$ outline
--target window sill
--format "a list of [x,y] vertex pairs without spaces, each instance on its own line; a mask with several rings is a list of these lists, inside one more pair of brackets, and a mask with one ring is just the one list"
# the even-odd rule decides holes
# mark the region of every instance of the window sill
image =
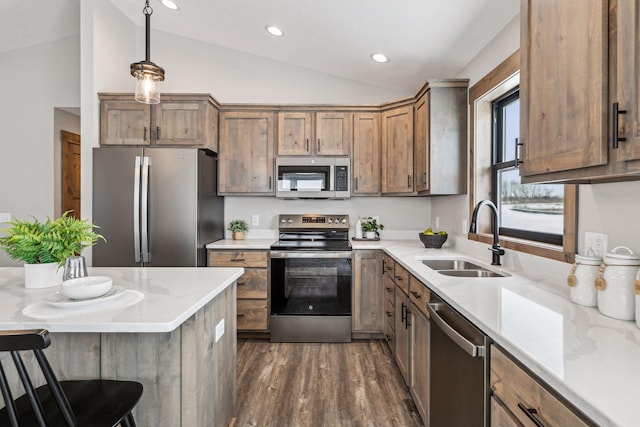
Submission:
[[[574,263],[574,253],[566,251],[560,246],[520,239],[504,236],[500,236],[499,241],[501,247],[529,254],[559,261],[570,263]],[[468,233],[469,240],[485,243],[489,245],[493,243],[493,235],[484,233]]]

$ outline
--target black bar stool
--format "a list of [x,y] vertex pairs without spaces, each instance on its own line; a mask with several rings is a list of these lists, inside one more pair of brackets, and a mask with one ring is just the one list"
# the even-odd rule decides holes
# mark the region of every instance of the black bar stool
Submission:
[[[135,422],[131,412],[141,397],[143,390],[142,384],[133,381],[93,380],[58,381],[42,350],[50,345],[51,341],[47,329],[36,330],[0,331],[0,352],[10,352],[26,393],[14,400],[4,369],[0,362],[0,389],[6,406],[0,410],[0,426],[24,427],[28,426],[51,427],[61,426],[68,427],[114,427],[120,425],[124,427],[135,427]],[[48,384],[34,388],[19,351],[32,349]]]

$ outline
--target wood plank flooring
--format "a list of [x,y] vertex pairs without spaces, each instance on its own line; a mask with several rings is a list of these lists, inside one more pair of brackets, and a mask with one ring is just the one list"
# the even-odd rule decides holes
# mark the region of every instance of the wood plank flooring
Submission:
[[423,426],[420,417],[384,340],[366,340],[349,343],[271,343],[259,340],[238,340],[236,416],[234,427],[256,426],[273,427],[419,427]]

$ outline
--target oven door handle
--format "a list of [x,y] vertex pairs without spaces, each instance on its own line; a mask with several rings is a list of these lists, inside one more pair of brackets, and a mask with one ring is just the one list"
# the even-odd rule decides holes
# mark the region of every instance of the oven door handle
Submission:
[[352,259],[352,251],[270,251],[270,258],[276,258],[280,259],[285,258],[302,258],[345,259]]
[[426,307],[432,321],[450,338],[462,349],[472,357],[485,357],[485,346],[478,346],[468,340],[452,327],[437,313],[442,305],[439,303],[429,303]]

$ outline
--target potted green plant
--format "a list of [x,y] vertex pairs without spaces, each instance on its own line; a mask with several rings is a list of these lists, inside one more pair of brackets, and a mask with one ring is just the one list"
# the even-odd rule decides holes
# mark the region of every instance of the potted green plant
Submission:
[[365,234],[365,238],[372,239],[379,238],[379,231],[384,229],[384,225],[377,222],[377,220],[371,217],[367,217],[362,222],[362,230]]
[[62,274],[62,267],[68,257],[80,255],[83,249],[93,245],[100,239],[104,240],[103,236],[93,231],[97,226],[89,224],[87,220],[81,220],[70,216],[68,211],[61,216],[53,220],[48,217],[45,222],[40,222],[34,217],[32,221],[16,219],[9,223],[12,227],[1,230],[7,235],[0,237],[0,246],[12,259],[24,262],[25,270],[25,287],[32,288],[55,286],[61,284]]
[[249,228],[247,222],[241,219],[236,219],[229,222],[228,230],[232,232],[232,238],[235,240],[243,240],[244,238],[245,232],[247,232]]

